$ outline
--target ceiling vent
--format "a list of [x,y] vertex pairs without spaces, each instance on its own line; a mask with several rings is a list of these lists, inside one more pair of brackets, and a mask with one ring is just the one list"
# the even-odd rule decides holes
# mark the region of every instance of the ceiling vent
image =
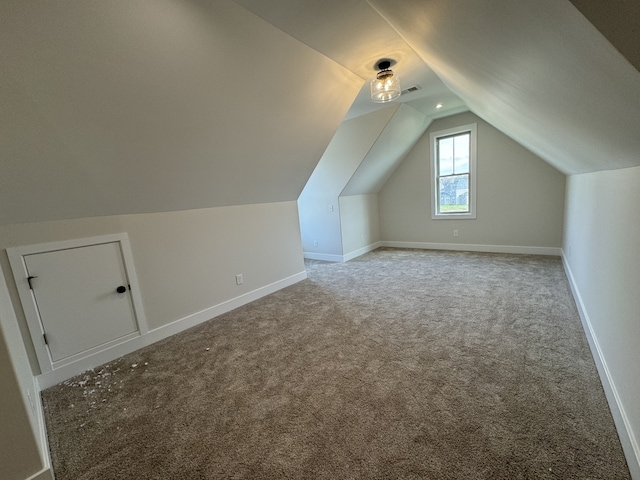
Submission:
[[401,95],[412,93],[421,89],[422,88],[418,85],[414,85],[414,86],[409,87],[401,91]]

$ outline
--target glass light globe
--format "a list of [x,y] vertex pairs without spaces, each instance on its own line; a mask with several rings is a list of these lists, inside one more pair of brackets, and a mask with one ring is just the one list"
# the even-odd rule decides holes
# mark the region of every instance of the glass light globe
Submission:
[[390,69],[384,69],[378,73],[375,79],[371,80],[371,100],[377,103],[383,103],[391,101],[400,96],[401,92],[399,77],[394,75]]

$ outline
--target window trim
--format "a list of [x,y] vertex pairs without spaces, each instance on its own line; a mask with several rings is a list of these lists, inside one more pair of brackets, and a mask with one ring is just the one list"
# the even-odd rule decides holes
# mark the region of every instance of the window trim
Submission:
[[[431,219],[476,219],[476,211],[477,171],[477,124],[473,123],[430,133],[430,151],[431,203],[432,201],[431,215]],[[437,140],[441,138],[468,132],[470,133],[469,185],[469,203],[470,211],[462,213],[438,213],[438,197],[439,193],[437,183],[437,162],[436,164]]]

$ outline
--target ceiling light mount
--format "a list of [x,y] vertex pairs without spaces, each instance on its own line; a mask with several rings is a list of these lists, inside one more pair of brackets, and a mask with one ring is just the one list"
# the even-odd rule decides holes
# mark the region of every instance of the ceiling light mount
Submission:
[[371,100],[377,103],[385,103],[391,101],[400,96],[401,90],[398,76],[394,75],[394,72],[389,68],[397,62],[391,59],[381,59],[376,63],[375,68],[379,71],[374,79],[371,80]]

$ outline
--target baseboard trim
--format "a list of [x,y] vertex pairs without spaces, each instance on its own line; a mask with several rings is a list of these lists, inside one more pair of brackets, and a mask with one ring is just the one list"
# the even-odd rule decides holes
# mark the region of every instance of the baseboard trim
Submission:
[[322,261],[335,262],[346,262],[376,249],[382,246],[382,242],[379,241],[374,243],[358,249],[344,255],[328,254],[317,253],[309,252],[304,252],[303,255],[305,259],[318,260]]
[[254,301],[258,299],[301,281],[307,278],[306,270],[299,273],[229,300],[219,304],[152,330],[147,333],[151,344],[192,327]]
[[468,244],[437,243],[421,242],[389,241],[382,241],[380,245],[384,247],[403,248],[440,250],[461,251],[493,253],[527,254],[536,255],[561,256],[561,248],[551,247],[518,246],[500,245]]
[[562,251],[562,259],[564,268],[577,308],[603,387],[621,443],[630,472],[633,479],[640,479],[640,447],[627,416],[596,335],[594,331],[588,314],[570,267]]
[[52,371],[37,376],[37,382],[40,390],[48,388],[72,377],[128,354],[204,322],[284,288],[299,282],[307,278],[306,270],[252,291],[208,308],[149,331],[144,334],[108,348],[70,364],[62,366]]
[[36,406],[36,418],[38,429],[37,435],[39,435],[39,446],[41,450],[41,457],[43,464],[43,470],[26,480],[43,480],[54,479],[51,467],[50,449],[49,444],[46,424],[44,416],[43,404],[41,400],[41,386],[37,377],[33,376],[33,387],[36,394],[37,401],[34,402]]
[[25,479],[26,480],[54,480],[54,476],[52,470],[49,468],[45,468],[35,474],[32,475]]
[[308,252],[302,252],[305,259],[317,260],[331,262],[344,262],[344,257],[341,255],[331,254],[327,254]]
[[382,246],[382,242],[379,241],[361,248],[355,250],[347,254],[343,255],[343,258],[345,262],[353,259],[372,251]]

